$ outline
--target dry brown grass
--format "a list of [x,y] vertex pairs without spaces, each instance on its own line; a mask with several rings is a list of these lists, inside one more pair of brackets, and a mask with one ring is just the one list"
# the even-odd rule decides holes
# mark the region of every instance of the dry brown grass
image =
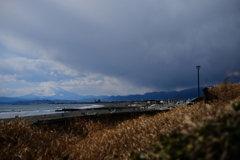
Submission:
[[174,109],[168,112],[160,113],[153,116],[141,116],[137,118],[121,121],[112,122],[111,119],[103,121],[97,121],[76,120],[67,126],[59,126],[37,127],[31,126],[23,121],[13,122],[0,126],[0,159],[90,159],[128,159],[132,151],[140,153],[146,153],[153,145],[157,143],[158,137],[161,133],[167,135],[173,132],[180,132],[184,134],[190,133],[194,128],[198,128],[215,119],[221,117],[226,114],[234,114],[235,112],[232,107],[232,103],[236,101],[240,101],[240,84],[230,84],[222,83],[215,87],[210,91],[219,96],[219,100],[208,104],[201,102],[191,106],[182,107]]
[[222,82],[224,83],[221,83],[213,87],[209,90],[210,94],[217,97],[218,99],[218,101],[226,101],[231,100],[239,96],[240,95],[240,91],[239,86],[240,88],[240,83],[236,83],[232,84],[227,82]]

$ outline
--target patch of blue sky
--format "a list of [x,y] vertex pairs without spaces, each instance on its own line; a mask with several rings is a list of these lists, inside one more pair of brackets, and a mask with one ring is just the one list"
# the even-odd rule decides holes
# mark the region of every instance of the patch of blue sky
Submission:
[[19,57],[23,58],[36,60],[40,58],[35,57],[37,56],[26,54],[12,50],[8,48],[0,42],[0,58],[5,59],[7,59]]
[[104,81],[105,81],[104,77],[102,76],[100,77],[95,78],[92,80],[97,81],[101,81],[99,80]]

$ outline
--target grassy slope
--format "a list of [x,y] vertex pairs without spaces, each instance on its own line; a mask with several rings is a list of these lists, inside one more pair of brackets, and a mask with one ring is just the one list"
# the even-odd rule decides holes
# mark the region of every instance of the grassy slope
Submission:
[[[34,127],[29,125],[22,121],[13,122],[0,126],[0,159],[55,159],[114,159],[128,159],[130,155],[130,159],[175,159],[176,157],[183,158],[195,159],[194,155],[201,156],[205,158],[211,154],[215,155],[213,149],[208,152],[202,152],[198,155],[198,151],[203,151],[205,147],[193,144],[193,142],[197,142],[199,138],[204,140],[209,138],[204,130],[210,130],[204,128],[210,124],[215,127],[218,124],[223,127],[229,124],[235,124],[223,115],[230,115],[237,118],[239,113],[235,111],[233,106],[237,106],[240,102],[240,84],[232,84],[222,83],[209,91],[218,96],[218,100],[207,104],[201,102],[195,105],[177,108],[168,112],[162,113],[152,116],[143,116],[133,119],[122,121],[118,121],[114,122],[110,120],[101,121],[97,122],[80,120],[74,122],[67,127],[53,126]],[[225,158],[228,152],[227,147],[222,149],[216,150],[221,153],[219,156]],[[225,138],[228,139],[229,133],[224,132]],[[224,141],[224,143],[233,143],[230,141]],[[211,147],[212,142],[207,145]],[[213,134],[217,129],[213,129]],[[187,146],[188,150],[184,150]],[[192,155],[190,153],[197,153]],[[214,134],[212,135],[214,140]],[[230,144],[225,144],[229,146]]]

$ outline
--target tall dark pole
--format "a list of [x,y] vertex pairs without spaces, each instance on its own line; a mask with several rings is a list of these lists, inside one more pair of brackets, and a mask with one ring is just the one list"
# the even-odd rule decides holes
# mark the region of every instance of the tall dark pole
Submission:
[[196,67],[198,71],[198,100],[199,102],[200,93],[200,89],[199,78],[199,74],[200,66],[196,66]]

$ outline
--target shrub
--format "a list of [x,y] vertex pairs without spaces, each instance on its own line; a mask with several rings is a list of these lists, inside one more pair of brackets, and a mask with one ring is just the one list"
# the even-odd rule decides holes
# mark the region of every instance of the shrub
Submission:
[[183,160],[190,159],[201,159],[205,160],[220,159],[239,159],[240,157],[239,148],[240,150],[240,141],[237,140],[240,139],[240,118],[239,113],[234,115],[227,115],[211,123],[210,123],[203,127],[194,131],[190,134],[186,135],[180,133],[174,132],[169,135],[165,135],[161,134],[159,137],[159,142],[151,151],[146,154],[144,154],[133,152],[131,154],[130,159],[134,160],[141,159],[185,159]]

